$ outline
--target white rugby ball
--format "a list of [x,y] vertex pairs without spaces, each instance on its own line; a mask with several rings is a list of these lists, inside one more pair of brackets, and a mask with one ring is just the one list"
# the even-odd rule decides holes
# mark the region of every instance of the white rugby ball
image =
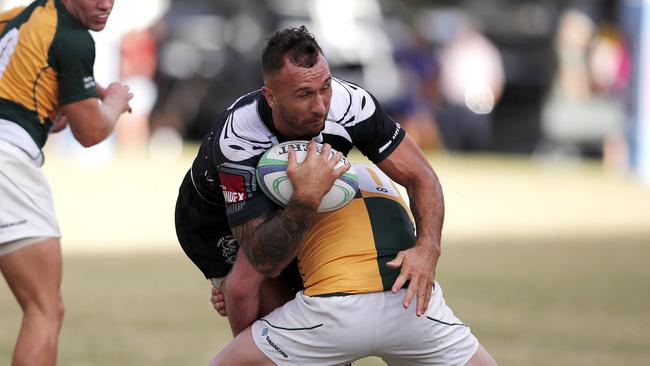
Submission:
[[[271,148],[264,153],[258,163],[256,171],[257,181],[263,192],[276,203],[284,207],[289,201],[293,193],[293,186],[286,173],[288,161],[288,152],[291,145],[296,153],[296,161],[301,164],[307,156],[308,141],[296,140],[282,143]],[[330,190],[322,199],[317,211],[321,213],[334,211],[345,206],[355,197],[358,187],[359,177],[353,167],[352,167],[337,179]],[[344,157],[337,163],[336,168],[349,164],[348,158]],[[319,154],[324,145],[318,143],[317,150]],[[310,182],[303,182],[300,184],[310,184]],[[336,153],[332,149],[332,154]]]

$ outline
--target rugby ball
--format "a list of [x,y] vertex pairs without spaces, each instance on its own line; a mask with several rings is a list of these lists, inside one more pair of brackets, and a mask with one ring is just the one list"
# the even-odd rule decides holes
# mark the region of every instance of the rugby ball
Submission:
[[[264,153],[258,163],[256,171],[258,185],[267,196],[276,203],[284,207],[290,199],[293,193],[293,186],[286,173],[288,161],[288,152],[291,145],[296,153],[296,161],[301,164],[306,158],[308,145],[308,141],[296,140],[282,143],[271,148]],[[331,189],[322,199],[317,211],[321,213],[334,211],[347,205],[354,197],[357,191],[359,178],[354,168],[350,167],[344,174],[335,181]],[[340,167],[349,162],[344,156],[337,164],[336,168]],[[317,150],[320,155],[323,145],[318,143]],[[310,182],[303,182],[300,184],[310,184]],[[332,154],[336,153],[332,149]]]

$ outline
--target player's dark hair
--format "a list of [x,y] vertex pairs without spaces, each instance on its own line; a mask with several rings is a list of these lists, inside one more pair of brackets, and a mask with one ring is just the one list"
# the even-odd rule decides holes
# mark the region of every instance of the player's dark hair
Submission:
[[284,60],[286,55],[292,64],[306,68],[311,68],[317,63],[319,53],[322,54],[322,50],[311,33],[310,33],[304,25],[299,28],[289,28],[273,32],[267,39],[267,42],[262,54],[262,72],[264,76],[275,75],[284,65]]

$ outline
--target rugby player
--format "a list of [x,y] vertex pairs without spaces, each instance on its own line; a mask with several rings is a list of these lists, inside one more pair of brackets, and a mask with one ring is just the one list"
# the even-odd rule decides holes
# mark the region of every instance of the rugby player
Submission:
[[104,28],[113,7],[114,0],[37,0],[26,6],[18,7],[0,14],[0,269],[23,311],[23,319],[13,355],[12,365],[52,365],[56,363],[58,339],[64,312],[60,289],[62,270],[60,235],[49,186],[41,169],[44,159],[42,151],[49,133],[58,131],[68,125],[76,139],[85,147],[97,144],[110,135],[119,116],[129,109],[129,101],[132,97],[128,87],[119,83],[114,83],[105,88],[97,86],[93,74],[95,54],[94,42],[88,30],[100,31]]
[[[417,229],[416,243],[399,257],[401,272],[391,289],[396,292],[406,284],[403,306],[408,308],[413,299],[417,298],[416,314],[421,316],[426,309],[433,285],[436,264],[440,253],[440,237],[444,212],[442,189],[434,171],[416,144],[394,120],[384,112],[375,98],[360,86],[332,76],[327,61],[314,37],[303,27],[276,31],[268,39],[262,55],[262,70],[264,85],[261,89],[242,96],[217,118],[211,131],[205,136],[198,153],[180,188],[176,208],[176,230],[181,246],[206,277],[221,283],[235,261],[235,255],[240,246],[253,267],[266,277],[276,277],[294,259],[305,232],[315,218],[318,202],[342,171],[335,171],[333,162],[314,158],[289,170],[296,180],[312,182],[294,194],[287,207],[281,210],[256,187],[254,170],[263,152],[280,142],[299,139],[316,141],[345,154],[355,147],[395,181],[407,188]],[[228,316],[235,334],[249,325],[259,313],[259,301],[246,298],[259,286],[244,280],[228,289],[226,295],[246,302],[226,301],[241,310]]]

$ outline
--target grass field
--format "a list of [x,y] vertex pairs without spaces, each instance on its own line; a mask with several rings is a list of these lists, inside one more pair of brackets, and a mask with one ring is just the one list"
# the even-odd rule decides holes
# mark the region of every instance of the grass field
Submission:
[[[431,160],[441,179],[446,193],[447,212],[443,251],[437,277],[444,289],[447,302],[502,365],[648,365],[650,361],[650,265],[650,188],[642,187],[623,176],[602,170],[598,165],[589,163],[549,164],[521,158],[432,156]],[[190,154],[177,163],[159,163],[140,157],[122,157],[106,167],[90,169],[64,159],[52,159],[45,164],[52,185],[64,235],[64,294],[67,310],[60,348],[60,365],[203,365],[231,339],[227,323],[210,309],[208,284],[178,250],[173,234],[172,216],[176,187],[189,163]],[[20,312],[5,284],[0,286],[0,365],[8,365],[14,338],[20,323]],[[354,363],[361,366],[382,365],[381,361],[370,358]]]

